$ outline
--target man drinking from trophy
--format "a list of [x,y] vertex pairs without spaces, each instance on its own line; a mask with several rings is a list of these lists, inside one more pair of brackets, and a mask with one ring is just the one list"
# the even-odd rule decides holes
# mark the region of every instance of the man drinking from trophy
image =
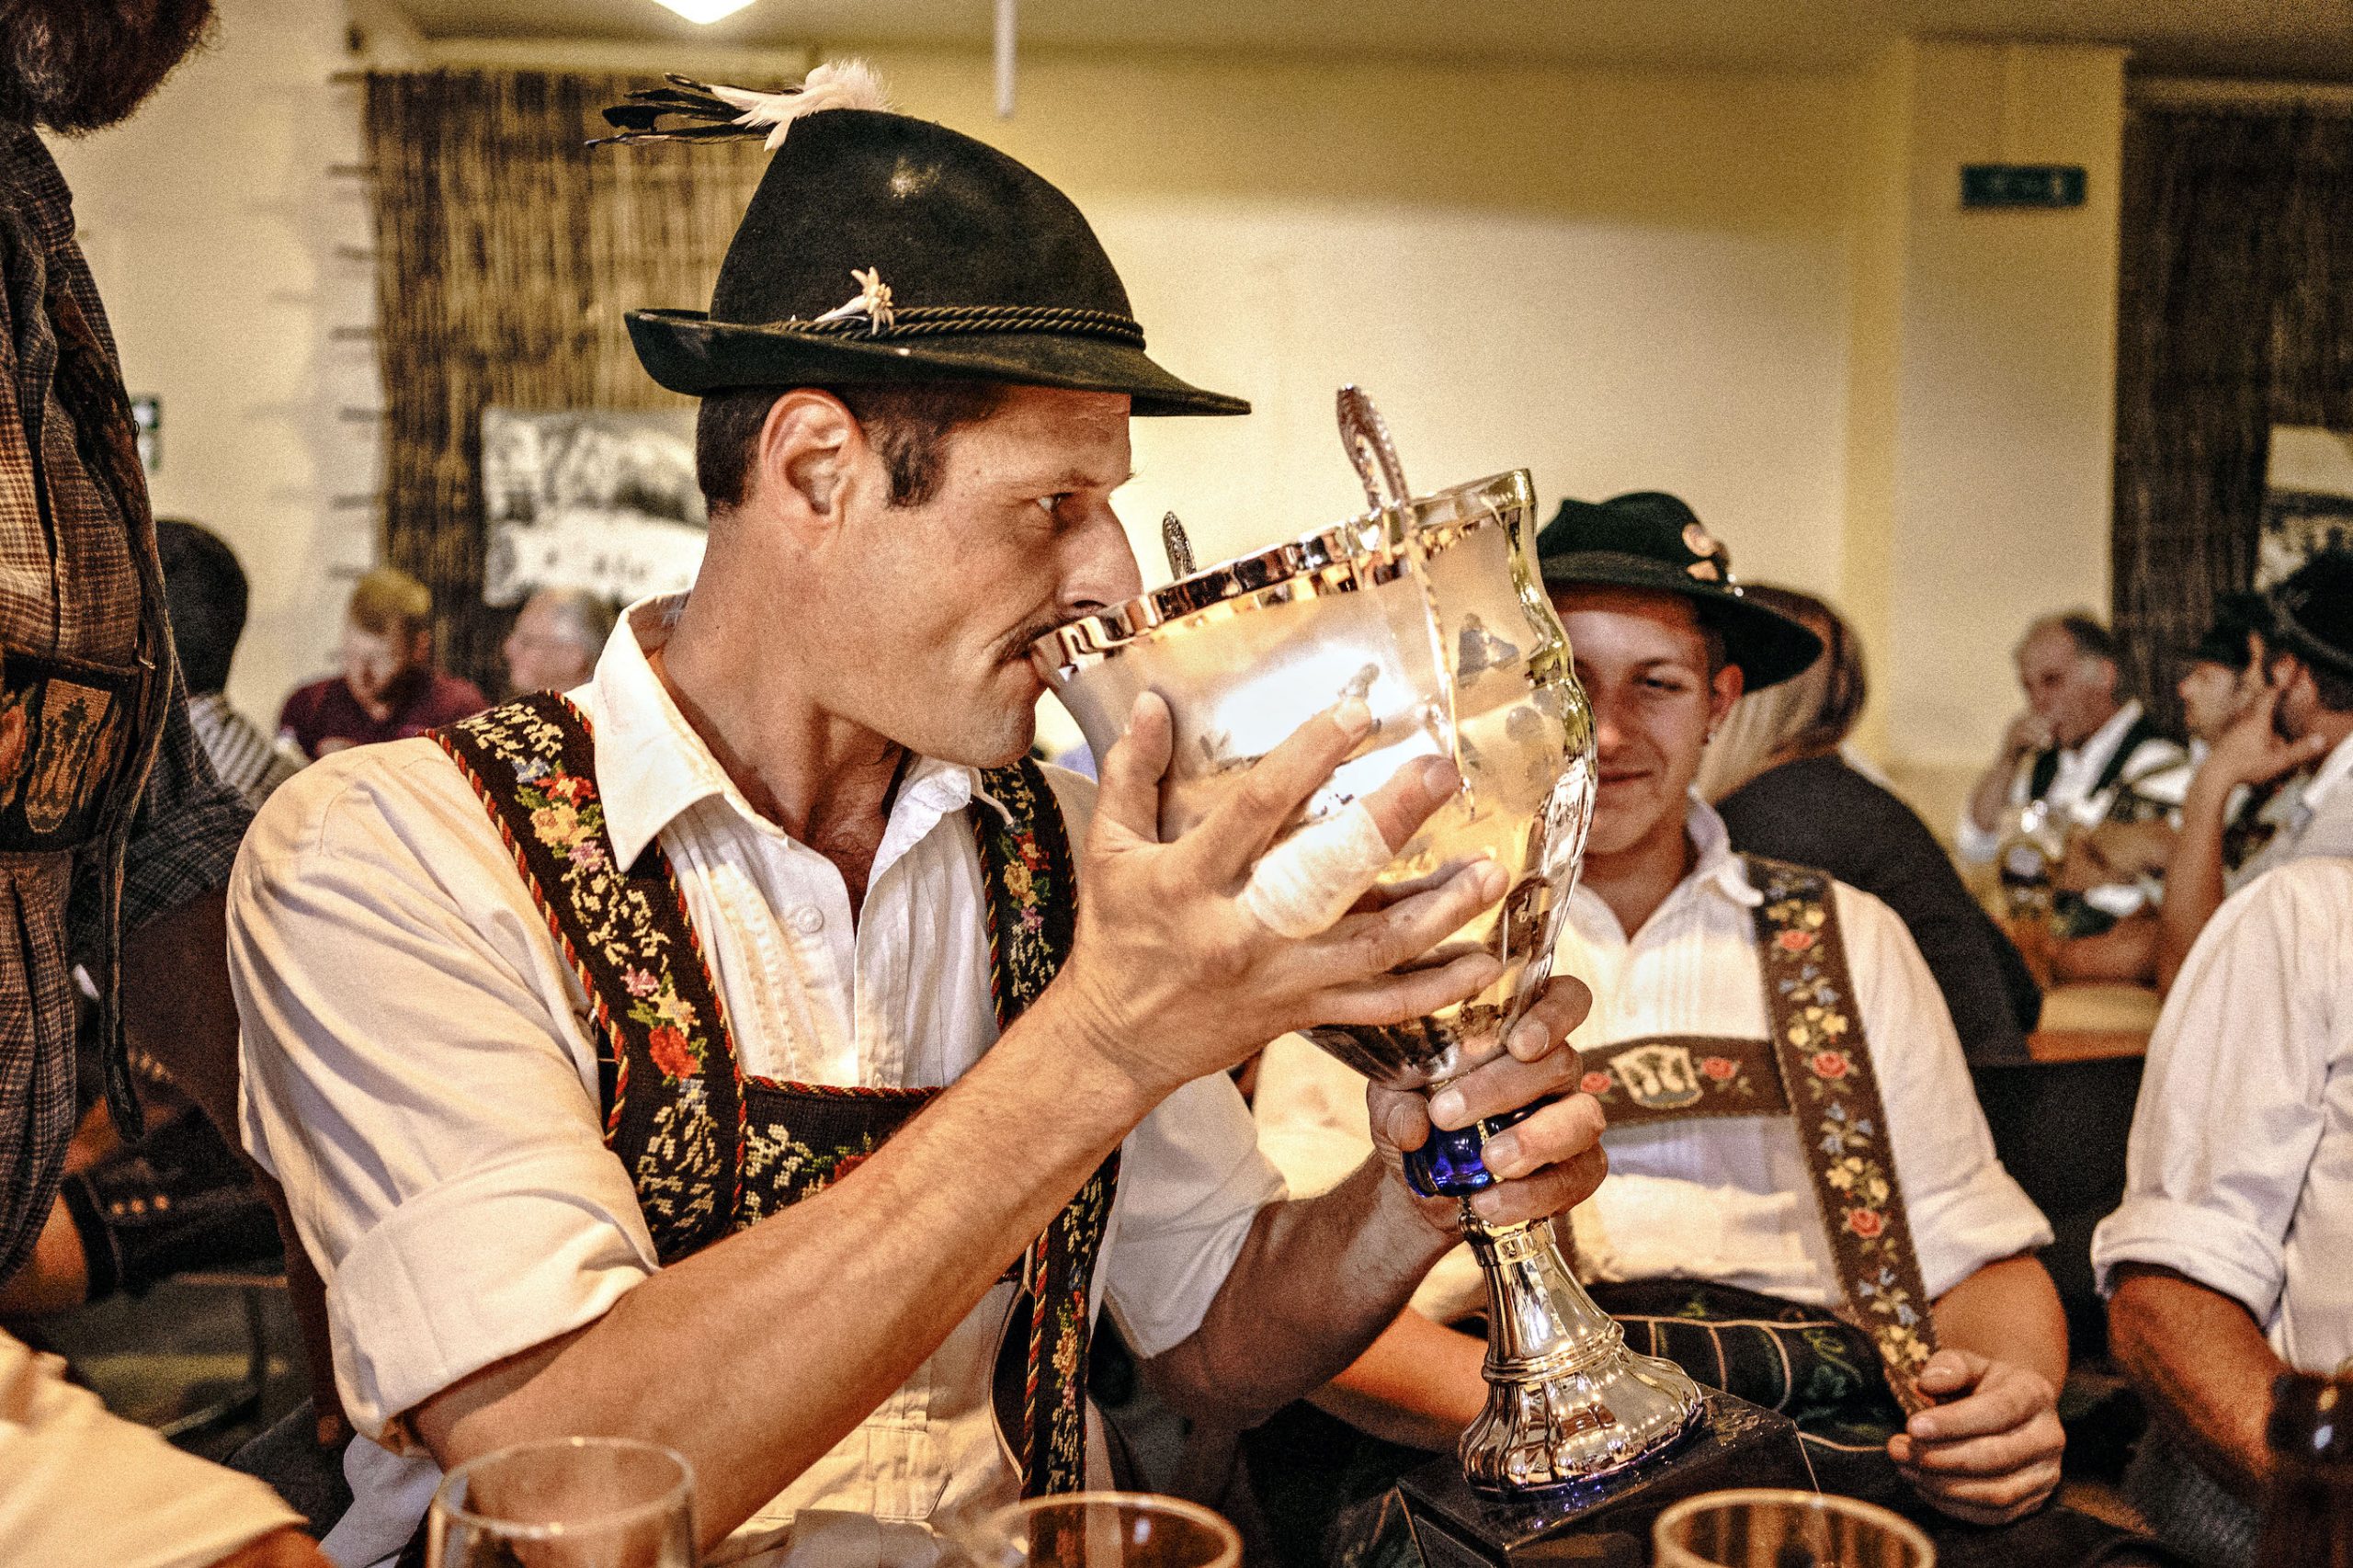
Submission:
[[[1608,1110],[1610,1179],[1563,1230],[1596,1301],[1624,1323],[1631,1347],[1679,1361],[1694,1378],[1793,1416],[1824,1489],[1900,1496],[1898,1480],[1942,1513],[1977,1523],[2006,1522],[2038,1507],[2057,1484],[2063,1440],[2054,1399],[2067,1365],[2062,1307],[2033,1250],[2052,1239],[2041,1214],[1998,1164],[1951,1023],[1930,974],[1900,920],[1880,901],[1817,872],[1732,852],[1721,819],[1689,789],[1711,734],[1741,693],[1798,675],[1822,652],[1812,631],[1739,593],[1724,549],[1679,500],[1648,492],[1594,505],[1569,500],[1537,539],[1540,567],[1595,715],[1598,787],[1582,873],[1554,961],[1593,987],[1582,1084]],[[1478,1274],[1460,1253],[1435,1268],[1399,1323],[1308,1408],[1287,1411],[1252,1444],[1261,1505],[1294,1535],[1322,1535],[1345,1495],[1306,1496],[1303,1474],[1365,1496],[1399,1469],[1452,1443],[1485,1399],[1482,1340],[1449,1327],[1485,1308]],[[1360,1158],[1369,1138],[1352,1074],[1301,1040],[1282,1039],[1260,1063],[1256,1110],[1268,1153],[1304,1190]],[[1334,1415],[1381,1445],[1351,1438]]]
[[[702,1543],[784,1524],[823,1562],[927,1561],[933,1516],[1104,1480],[1084,1397],[1089,1328],[1104,1306],[1175,1403],[1239,1425],[1322,1383],[1365,1349],[1452,1240],[1457,1206],[1414,1196],[1397,1168],[1432,1125],[1421,1094],[1372,1092],[1378,1150],[1325,1195],[1288,1202],[1225,1070],[1289,1028],[1410,1020],[1480,991],[1501,969],[1486,951],[1415,963],[1505,891],[1503,869],[1482,861],[1393,901],[1355,898],[1458,784],[1446,762],[1424,760],[1356,802],[1357,836],[1267,848],[1371,723],[1363,702],[1345,700],[1256,762],[1208,821],[1164,843],[1157,789],[1172,746],[1168,710],[1143,699],[1093,786],[1024,760],[1042,686],[1027,654],[1040,633],[1141,591],[1110,494],[1128,478],[1131,415],[1246,413],[1154,364],[1109,261],[1068,199],[1029,170],[966,136],[885,110],[862,69],[823,67],[794,94],[680,91],[615,115],[634,134],[664,134],[664,112],[767,138],[776,152],[719,276],[711,312],[639,312],[631,334],[657,381],[702,397],[697,455],[712,525],[692,593],[634,607],[574,702],[542,692],[428,735],[328,757],[278,793],[247,841],[232,891],[231,956],[244,1020],[247,1142],[285,1185],[304,1241],[327,1278],[339,1390],[361,1434],[345,1460],[356,1499],[324,1543],[339,1563],[387,1562],[408,1548],[443,1470],[522,1438],[605,1433],[663,1442],[692,1461]],[[1497,1224],[1563,1211],[1600,1181],[1599,1108],[1573,1091],[1524,1120],[1477,1214]],[[1453,1084],[1449,1127],[1574,1090],[1581,985],[1554,982],[1489,1062]]]

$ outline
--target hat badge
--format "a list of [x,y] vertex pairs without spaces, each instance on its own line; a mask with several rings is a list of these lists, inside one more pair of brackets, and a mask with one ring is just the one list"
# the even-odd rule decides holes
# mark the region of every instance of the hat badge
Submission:
[[844,303],[813,319],[811,325],[864,317],[870,337],[892,325],[894,315],[892,289],[881,280],[879,267],[852,269],[851,278],[860,286],[858,294]]
[[1697,580],[1711,582],[1722,581],[1723,574],[1719,559],[1722,553],[1722,546],[1698,521],[1686,524],[1681,536],[1683,544],[1692,554],[1700,558],[1687,566],[1687,574]]

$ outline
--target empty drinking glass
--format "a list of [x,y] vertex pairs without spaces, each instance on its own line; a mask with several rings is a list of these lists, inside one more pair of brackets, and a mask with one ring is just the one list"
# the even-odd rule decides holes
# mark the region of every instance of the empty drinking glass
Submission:
[[432,1500],[427,1521],[427,1568],[696,1568],[696,1547],[692,1514],[692,1471],[684,1458],[667,1448],[620,1437],[569,1437],[528,1442],[490,1453],[459,1466],[446,1476]]
[[961,1533],[960,1542],[979,1568],[1239,1568],[1241,1540],[1229,1522],[1204,1506],[1171,1497],[1138,1493],[1085,1492],[1031,1499],[999,1509]]
[[1849,1498],[1793,1490],[1740,1489],[1699,1494],[1674,1504],[1661,1513],[1654,1526],[1654,1568],[1933,1568],[1936,1554],[1927,1536],[1914,1525],[1883,1507]]

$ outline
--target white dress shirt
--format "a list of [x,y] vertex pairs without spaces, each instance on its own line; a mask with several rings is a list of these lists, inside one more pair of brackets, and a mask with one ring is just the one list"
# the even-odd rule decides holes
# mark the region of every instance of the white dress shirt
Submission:
[[[2128,733],[2144,711],[2137,700],[2130,700],[2075,748],[2061,748],[2052,781],[2041,798],[2062,824],[2088,829],[2106,820],[2120,787],[2177,808],[2184,797],[2191,770],[2186,750],[2172,741],[2157,737],[2143,739],[2109,788],[2097,789],[2098,781]],[[1990,830],[1979,827],[1965,803],[1956,830],[1955,853],[1964,862],[1982,863],[1992,861],[2012,824],[2001,822]],[[2029,804],[2034,758],[2031,755],[2018,760],[2008,797],[2012,809]]]
[[[1586,1279],[1704,1278],[1823,1307],[1840,1302],[1837,1277],[1792,1118],[1701,1119],[1611,1130],[1603,1136],[1611,1168],[1597,1195],[1572,1213],[1579,1272]],[[2042,1215],[1998,1163],[1942,997],[1900,919],[1878,899],[1841,883],[1835,894],[1857,999],[1887,1112],[1893,1153],[1926,1287],[1933,1299],[1988,1263],[2050,1243]],[[1595,995],[1589,1018],[1572,1038],[1591,1062],[1618,1043],[1661,1034],[1769,1039],[1752,912],[1759,902],[1716,813],[1694,797],[1687,828],[1698,852],[1695,867],[1631,940],[1598,895],[1579,886],[1556,951],[1555,972],[1582,978]],[[1264,1148],[1299,1191],[1331,1184],[1370,1146],[1361,1077],[1294,1035],[1268,1048],[1254,1103]],[[1467,1248],[1457,1248],[1425,1282],[1414,1304],[1446,1322],[1480,1308],[1483,1287]]]
[[2247,1307],[2284,1360],[2302,1370],[2331,1373],[2353,1357],[2353,858],[2307,856],[2267,874],[2227,900],[2200,934],[2168,996],[2153,1037],[2131,1131],[2124,1202],[2096,1231],[2091,1256],[2102,1291],[2111,1289],[2114,1267],[2128,1261],[2171,1267]]
[[[587,1006],[482,803],[436,744],[422,738],[357,748],[321,760],[277,792],[244,843],[229,892],[230,968],[244,1022],[243,1131],[255,1157],[283,1182],[300,1233],[326,1278],[336,1384],[360,1433],[345,1461],[358,1501],[326,1545],[338,1563],[374,1562],[399,1549],[422,1514],[438,1472],[404,1427],[408,1411],[478,1369],[595,1321],[657,1266],[629,1174],[604,1144]],[[676,620],[677,600],[641,604],[615,631],[589,683],[571,695],[595,724],[597,783],[620,864],[657,837],[672,862],[726,1007],[743,1072],[783,1081],[883,1086],[944,1085],[970,1068],[996,1038],[977,847],[965,813],[978,779],[972,768],[917,759],[899,789],[856,924],[837,869],[752,809],[672,703],[644,655]],[[1196,1329],[1260,1207],[1282,1195],[1236,1091],[1222,1075],[1181,1088],[1129,1137],[1095,1286],[1142,1357],[1165,1351]],[[1011,1499],[1018,1488],[990,1424],[988,1373],[1013,1287],[998,1284],[899,1392],[751,1522],[763,1528],[810,1507],[918,1521],[949,1506]],[[1084,835],[1093,785],[1050,770],[1074,840]],[[790,1324],[779,1324],[775,1354],[792,1354]]]

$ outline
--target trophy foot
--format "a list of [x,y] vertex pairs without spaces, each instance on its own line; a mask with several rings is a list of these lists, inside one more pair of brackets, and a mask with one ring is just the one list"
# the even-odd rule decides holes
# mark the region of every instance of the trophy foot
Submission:
[[1464,1231],[1483,1267],[1489,1291],[1488,1401],[1461,1439],[1459,1454],[1469,1483],[1481,1490],[1518,1494],[1588,1482],[1624,1471],[1670,1448],[1695,1427],[1704,1405],[1699,1385],[1673,1363],[1628,1349],[1620,1325],[1594,1305],[1567,1266],[1546,1221],[1488,1228],[1464,1204]]
[[1633,1467],[1672,1447],[1692,1429],[1703,1408],[1699,1387],[1673,1363],[1634,1353],[1620,1344],[1600,1363],[1582,1370],[1491,1376],[1487,1405],[1461,1439],[1460,1456],[1467,1481],[1484,1492],[1521,1493],[1589,1482]]

